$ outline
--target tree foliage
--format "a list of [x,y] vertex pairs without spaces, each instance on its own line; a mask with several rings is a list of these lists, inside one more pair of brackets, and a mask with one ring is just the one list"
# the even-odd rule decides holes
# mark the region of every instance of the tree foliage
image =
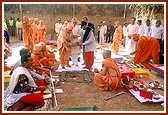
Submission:
[[164,14],[164,4],[130,4],[129,7],[130,10],[131,8],[131,12],[132,16],[136,17],[136,18],[144,20],[149,19],[152,21],[153,20],[154,20],[156,15],[159,14]]

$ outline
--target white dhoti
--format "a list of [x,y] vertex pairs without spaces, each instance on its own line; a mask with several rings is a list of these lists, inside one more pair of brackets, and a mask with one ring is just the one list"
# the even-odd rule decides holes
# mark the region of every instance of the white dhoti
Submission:
[[133,39],[129,39],[127,36],[126,41],[126,43],[125,48],[126,46],[126,51],[127,53],[131,53],[131,52],[135,51],[135,41],[134,43]]

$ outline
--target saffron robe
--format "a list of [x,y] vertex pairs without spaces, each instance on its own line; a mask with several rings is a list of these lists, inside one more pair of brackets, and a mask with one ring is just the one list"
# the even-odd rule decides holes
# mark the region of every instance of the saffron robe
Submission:
[[113,38],[112,48],[116,54],[117,52],[118,54],[119,49],[122,39],[122,28],[120,24],[115,30],[115,32]]
[[59,56],[61,66],[64,67],[69,64],[69,58],[71,54],[71,44],[70,46],[71,39],[73,39],[77,37],[71,33],[70,34],[68,33],[67,32],[66,28],[62,28],[62,30],[61,30],[57,40],[57,47],[59,51],[59,54],[60,58]]
[[111,91],[114,92],[115,92],[117,88],[121,81],[121,73],[116,63],[113,59],[109,58],[108,58],[103,61],[103,65],[107,67],[108,68],[114,69],[116,71],[117,75],[118,76],[110,76],[108,71],[107,70],[105,75],[99,74],[101,73],[96,73],[94,77],[95,84],[97,85],[100,90],[109,90],[107,89],[111,88]]
[[47,75],[50,75],[50,70],[46,68],[43,68],[40,63],[41,59],[42,59],[44,58],[40,58],[40,56],[34,53],[32,53],[31,56],[33,60],[34,64],[33,62],[32,68],[36,70],[36,74],[37,73],[41,75],[44,71]]
[[135,64],[142,63],[146,63],[152,58],[155,64],[158,64],[159,62],[159,58],[160,46],[158,42],[155,38],[151,37],[144,36],[140,37],[137,43],[137,51],[135,55],[134,62]]

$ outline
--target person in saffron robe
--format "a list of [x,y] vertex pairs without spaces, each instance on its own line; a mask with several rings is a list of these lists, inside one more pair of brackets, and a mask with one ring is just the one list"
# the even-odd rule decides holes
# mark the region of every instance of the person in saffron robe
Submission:
[[36,73],[40,74],[41,76],[43,72],[47,74],[48,75],[50,75],[50,70],[41,66],[43,65],[40,63],[41,59],[45,58],[44,57],[42,53],[42,46],[38,44],[35,44],[34,47],[34,49],[31,55],[32,59],[33,57],[33,62],[34,62],[32,66],[32,68],[36,70]]
[[[33,34],[33,17],[30,17],[29,20],[30,27],[31,35]],[[29,48],[32,53],[34,45],[33,43],[35,43],[33,41],[33,36],[32,39],[29,40],[30,47]]]
[[117,55],[119,50],[119,49],[122,39],[122,26],[120,25],[118,20],[116,21],[115,22],[116,27],[115,32],[113,38],[112,48]]
[[41,58],[40,62],[43,66],[50,67],[52,67],[55,63],[56,65],[57,60],[56,60],[54,52],[50,51],[47,47],[46,49],[46,46],[44,42],[39,42],[39,43],[42,47],[42,52],[44,57],[47,57],[42,59]]
[[58,37],[57,42],[57,49],[58,47],[60,58],[59,56],[60,62],[60,64],[64,70],[65,66],[70,66],[69,63],[69,58],[71,54],[71,46],[70,42],[71,44],[71,39],[73,39],[79,36],[77,35],[73,35],[72,30],[74,26],[72,22],[70,22],[66,27],[62,28]]
[[152,60],[153,58],[153,62],[156,64],[160,63],[159,62],[159,58],[160,46],[158,42],[155,38],[147,36],[141,36],[141,38],[139,34],[132,34],[132,37],[135,42],[137,42],[137,47],[136,47],[137,49],[133,52],[129,53],[132,55],[135,54],[134,61],[135,64],[140,64],[138,63],[144,64],[149,62],[151,58]]
[[96,85],[101,90],[112,90],[110,91],[115,92],[117,88],[120,83],[121,79],[121,73],[118,67],[116,62],[111,58],[111,51],[107,50],[106,49],[103,53],[103,58],[106,59],[102,62],[103,68],[100,72],[99,70],[95,68],[94,71],[95,72],[96,72],[94,76],[94,80]]
[[22,27],[23,33],[23,39],[24,47],[26,48],[30,48],[30,42],[32,38],[32,35],[30,26],[28,18],[28,16],[24,16],[23,19]]
[[40,20],[39,23],[38,27],[39,33],[39,38],[40,36],[39,40],[40,38],[40,42],[42,42],[46,43],[46,28],[42,20]]
[[33,38],[33,44],[38,44],[40,42],[39,33],[37,25],[38,25],[38,18],[34,18],[34,22],[32,26],[33,32],[32,36]]

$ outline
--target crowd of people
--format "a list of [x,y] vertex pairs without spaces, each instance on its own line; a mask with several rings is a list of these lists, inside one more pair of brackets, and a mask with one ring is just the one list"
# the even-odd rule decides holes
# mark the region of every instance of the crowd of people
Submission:
[[[10,93],[5,100],[8,105],[10,106],[9,110],[13,110],[14,107],[16,111],[17,110],[23,110],[28,105],[35,108],[41,107],[44,103],[43,92],[49,82],[50,74],[51,69],[56,65],[56,70],[60,64],[63,70],[67,67],[72,67],[69,63],[71,57],[74,66],[78,67],[78,58],[80,53],[84,54],[83,55],[84,67],[91,71],[94,63],[94,53],[97,45],[95,35],[95,27],[93,23],[89,22],[89,18],[85,15],[80,22],[77,18],[74,18],[70,21],[65,21],[63,25],[60,18],[55,25],[55,31],[57,38],[57,47],[59,54],[59,64],[57,60],[56,60],[54,52],[50,51],[46,46],[45,35],[46,37],[46,29],[44,24],[42,20],[38,21],[38,18],[32,18],[27,16],[23,16],[23,21],[21,25],[17,23],[18,30],[17,31],[19,39],[22,35],[23,37],[24,48],[20,50],[20,54],[21,58],[12,68],[11,73],[11,77],[8,89]],[[136,18],[132,17],[130,23],[131,24],[124,23],[123,27],[118,20],[115,21],[113,26],[111,20],[107,26],[104,21],[100,22],[101,26],[99,26],[98,39],[97,39],[99,44],[111,43],[111,47],[116,55],[117,54],[122,43],[126,50],[132,55],[135,54],[134,63],[148,63],[152,58],[154,63],[159,63],[159,56],[163,54],[162,49],[164,37],[164,30],[160,20],[157,20],[155,24],[153,25],[150,24],[150,20],[147,20],[145,26],[142,25],[142,21],[140,19],[136,24]],[[113,92],[115,92],[121,80],[121,73],[118,67],[116,62],[111,58],[111,51],[106,49],[103,53],[104,60],[102,63],[103,67],[101,71],[95,68],[94,71],[95,72],[94,79],[96,86],[101,90],[110,90]],[[16,109],[14,105],[19,103],[25,106]],[[22,33],[19,32],[22,26]],[[9,34],[12,35],[12,32]]]

